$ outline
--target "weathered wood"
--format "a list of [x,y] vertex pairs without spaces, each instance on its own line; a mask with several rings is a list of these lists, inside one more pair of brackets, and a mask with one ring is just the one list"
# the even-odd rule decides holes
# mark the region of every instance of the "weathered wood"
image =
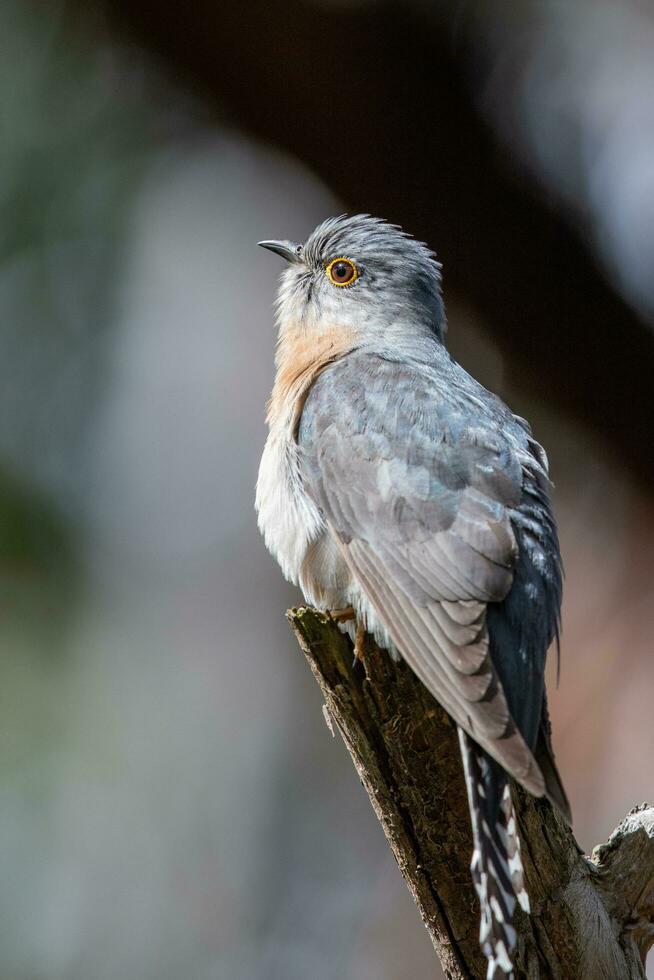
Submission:
[[[449,980],[484,980],[485,962],[478,945],[478,907],[469,872],[471,842],[468,811],[455,726],[406,665],[396,664],[367,637],[364,664],[353,667],[352,645],[328,616],[304,606],[287,614],[325,699],[325,711],[331,723],[340,731]],[[519,787],[512,787],[523,845],[523,859],[532,908],[531,917],[517,912],[518,947],[516,957],[517,977],[542,980],[643,980],[645,955],[654,941],[654,807],[644,804],[631,812],[604,844],[596,848],[591,859],[584,856],[567,824],[545,800],[536,800]]]

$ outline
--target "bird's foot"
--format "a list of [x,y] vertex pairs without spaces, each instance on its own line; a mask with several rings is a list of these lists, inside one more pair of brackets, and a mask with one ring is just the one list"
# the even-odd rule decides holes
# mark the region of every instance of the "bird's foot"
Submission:
[[357,622],[354,646],[354,654],[353,669],[358,664],[363,664],[365,653],[365,643],[366,631],[364,623],[360,620]]
[[356,619],[356,614],[354,609],[352,606],[348,606],[341,609],[331,610],[329,614],[334,621],[338,623],[343,623]]
[[331,619],[340,624],[357,620],[354,644],[354,653],[353,668],[363,663],[366,631],[364,623],[357,619],[355,610],[352,606],[348,606],[341,609],[331,610],[329,612]]

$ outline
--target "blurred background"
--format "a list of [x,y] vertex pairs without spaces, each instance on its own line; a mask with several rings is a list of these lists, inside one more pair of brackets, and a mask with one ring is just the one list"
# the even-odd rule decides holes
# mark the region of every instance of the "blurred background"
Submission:
[[632,805],[654,796],[654,453],[654,9],[641,0],[504,3],[500,0],[294,0],[227,5],[204,1],[4,2],[0,8],[0,858],[0,979],[7,980],[394,980],[441,976],[429,942],[343,746],[324,726],[319,694],[283,616],[299,599],[265,551],[254,522],[253,495],[273,366],[272,302],[280,263],[254,245],[260,238],[303,238],[330,213],[367,211],[400,223],[434,247],[443,263],[450,347],[465,366],[527,418],[549,452],[566,569],[561,683],[550,683],[555,745],[584,848],[603,840]]

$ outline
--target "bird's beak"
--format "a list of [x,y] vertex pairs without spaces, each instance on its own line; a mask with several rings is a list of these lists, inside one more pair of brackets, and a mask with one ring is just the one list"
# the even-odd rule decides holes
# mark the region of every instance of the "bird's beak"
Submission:
[[268,240],[257,242],[258,245],[271,251],[281,256],[289,262],[294,263],[299,262],[302,248],[302,244],[286,240]]

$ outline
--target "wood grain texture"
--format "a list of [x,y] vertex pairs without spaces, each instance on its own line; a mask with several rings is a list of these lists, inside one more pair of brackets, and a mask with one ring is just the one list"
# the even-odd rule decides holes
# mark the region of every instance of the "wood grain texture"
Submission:
[[[325,713],[342,736],[436,950],[448,980],[484,980],[485,962],[478,945],[478,908],[469,872],[471,842],[468,812],[455,725],[404,663],[396,664],[367,637],[364,665],[352,669],[352,645],[328,616],[303,606],[287,615],[325,699]],[[644,960],[654,940],[654,807],[643,804],[631,812],[604,844],[596,848],[591,858],[584,857],[567,825],[546,800],[536,800],[514,784],[513,795],[522,839],[526,881],[531,900],[532,916],[517,912],[518,945],[516,959],[517,978],[542,980],[645,980]]]

